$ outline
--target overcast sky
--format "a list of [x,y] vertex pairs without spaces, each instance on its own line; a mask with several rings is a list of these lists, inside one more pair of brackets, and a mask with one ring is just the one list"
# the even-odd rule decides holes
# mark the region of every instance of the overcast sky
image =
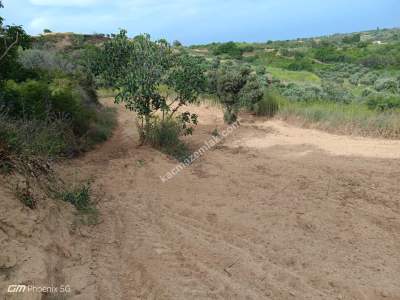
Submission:
[[3,0],[5,8],[0,10],[0,15],[5,16],[6,22],[21,25],[31,34],[40,33],[45,28],[60,32],[72,31],[79,33],[114,33],[120,28],[127,29],[130,35],[149,33],[155,38],[165,38],[171,41],[178,40],[186,44],[206,43],[216,41],[261,41],[315,36],[343,32],[350,32],[370,29],[400,27],[400,0],[249,0],[245,1],[233,0],[71,0]]

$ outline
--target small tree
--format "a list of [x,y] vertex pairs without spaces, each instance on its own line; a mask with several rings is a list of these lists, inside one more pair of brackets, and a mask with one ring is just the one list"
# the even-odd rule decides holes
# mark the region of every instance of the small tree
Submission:
[[177,48],[182,46],[182,43],[180,41],[176,40],[173,42],[173,46],[176,47],[177,47]]
[[101,76],[105,82],[116,88],[119,92],[115,99],[116,103],[124,103],[126,108],[137,113],[139,121],[138,126],[142,142],[146,141],[148,130],[156,119],[168,120],[175,119],[179,121],[185,134],[193,133],[191,125],[197,124],[197,116],[186,111],[177,116],[178,109],[187,104],[195,102],[199,94],[204,88],[205,79],[199,58],[192,57],[184,52],[175,53],[165,40],[152,41],[149,35],[140,35],[132,39],[128,39],[126,30],[122,31],[104,44],[103,48],[97,55],[92,66],[94,73]]
[[256,77],[251,74],[251,70],[247,67],[239,68],[231,66],[223,66],[217,73],[216,88],[216,92],[221,102],[225,108],[224,120],[228,123],[234,123],[237,119],[237,113],[241,105],[245,103],[249,107],[262,99],[263,94],[261,86]]

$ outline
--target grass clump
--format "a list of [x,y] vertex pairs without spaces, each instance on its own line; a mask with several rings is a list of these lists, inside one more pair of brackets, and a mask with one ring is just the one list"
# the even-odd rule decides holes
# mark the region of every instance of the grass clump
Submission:
[[99,213],[92,199],[91,185],[89,181],[87,183],[76,186],[62,192],[59,196],[63,201],[72,204],[77,210],[77,218],[76,220],[77,224],[91,225],[95,225],[99,223]]
[[163,120],[155,119],[145,127],[146,135],[145,142],[149,144],[167,154],[172,156],[180,161],[183,161],[189,155],[189,151],[185,143],[180,140],[183,130],[182,126],[174,119],[167,119]]
[[76,187],[69,191],[66,191],[61,194],[61,198],[62,200],[71,204],[75,206],[78,211],[87,211],[92,209],[91,197],[90,196],[91,191],[91,187],[90,183],[87,183],[80,186]]
[[37,201],[34,196],[32,192],[28,183],[27,181],[26,184],[22,186],[18,184],[15,188],[15,192],[16,196],[23,204],[31,209],[33,209],[37,208]]
[[275,92],[271,91],[267,91],[264,95],[262,100],[261,100],[255,104],[253,108],[254,112],[257,116],[263,116],[272,117],[278,112],[279,108],[279,103],[281,100],[281,96]]

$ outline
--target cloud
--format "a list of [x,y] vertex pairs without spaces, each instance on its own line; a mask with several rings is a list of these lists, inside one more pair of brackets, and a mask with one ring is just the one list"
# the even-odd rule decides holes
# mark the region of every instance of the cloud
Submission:
[[92,5],[97,4],[102,1],[96,0],[30,0],[30,1],[33,5],[44,6],[52,6],[71,7],[83,7]]
[[32,20],[29,25],[30,29],[31,29],[35,32],[41,32],[44,28],[48,28],[51,27],[51,23],[47,18],[43,17],[37,17]]
[[[97,32],[98,24],[109,24],[117,29],[118,26],[111,25],[117,20],[114,16],[105,14],[97,14],[95,15],[87,13],[85,14],[80,14],[78,13],[74,15],[45,15],[38,17],[34,18],[29,24],[29,28],[31,32],[36,33],[40,33],[43,29],[47,28],[57,32],[67,32],[88,33],[92,33]],[[82,28],[82,24],[86,24],[86,26]],[[104,31],[102,32],[108,33],[108,31]]]

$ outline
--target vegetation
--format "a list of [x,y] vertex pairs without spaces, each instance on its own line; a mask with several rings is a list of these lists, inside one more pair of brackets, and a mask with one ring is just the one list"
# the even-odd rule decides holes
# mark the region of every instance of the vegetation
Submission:
[[250,69],[246,67],[239,68],[234,66],[222,66],[209,73],[209,92],[217,95],[225,110],[224,119],[229,125],[237,120],[237,113],[241,106],[245,106],[252,109],[257,102],[261,100],[263,93],[260,82],[256,79],[258,78],[252,74]]
[[282,100],[280,104],[279,116],[286,120],[294,120],[306,125],[312,125],[325,130],[333,131],[345,134],[355,134],[365,136],[365,135],[388,138],[398,138],[400,135],[400,124],[399,111],[391,110],[383,112],[369,109],[366,105],[358,103],[349,104],[321,101],[302,102]]
[[263,116],[272,117],[276,115],[279,110],[279,103],[282,102],[282,98],[277,92],[271,91],[267,91],[259,102],[255,104],[254,109],[255,114],[258,116]]
[[0,35],[0,51],[2,58],[0,62],[0,137],[2,148],[6,147],[8,151],[17,155],[23,155],[51,157],[68,156],[74,155],[89,148],[97,142],[103,141],[111,135],[111,130],[115,124],[113,114],[99,104],[97,100],[95,83],[84,62],[84,55],[68,55],[62,51],[38,49],[35,41],[28,36],[20,26],[4,26],[1,18]]
[[116,123],[115,112],[101,106],[97,99],[96,84],[87,64],[88,49],[71,50],[46,48],[36,40],[27,35],[21,26],[12,26],[4,25],[4,19],[0,17],[0,171],[4,174],[17,176],[7,176],[12,184],[13,180],[19,181],[14,187],[15,195],[23,204],[32,209],[38,207],[38,200],[45,196],[52,198],[60,197],[73,204],[81,211],[93,211],[89,198],[89,189],[85,188],[71,192],[60,192],[68,190],[66,185],[52,169],[50,162],[56,158],[73,156],[89,149],[94,145],[107,139],[111,134]]
[[199,95],[205,88],[205,79],[201,59],[189,55],[184,51],[179,52],[173,51],[171,45],[164,40],[152,41],[148,35],[140,35],[131,40],[127,36],[127,32],[123,30],[105,43],[101,49],[93,54],[91,68],[93,73],[106,85],[111,86],[118,91],[115,99],[116,103],[124,103],[127,109],[136,112],[139,120],[138,127],[142,142],[169,148],[173,145],[181,145],[178,139],[181,134],[192,134],[193,126],[197,124],[197,116],[187,111],[181,112],[181,108],[188,104],[196,102]]
[[[223,78],[223,70],[227,69],[226,84],[234,90],[234,84],[229,85],[237,75],[239,69],[247,69],[248,75],[254,77],[253,81],[262,84],[260,89],[252,87],[253,91],[265,90],[280,102],[285,116],[291,111],[297,118],[305,118],[309,122],[319,118],[311,118],[302,112],[308,107],[323,118],[335,128],[330,119],[336,117],[348,127],[359,133],[376,135],[384,126],[385,136],[395,137],[398,132],[396,118],[400,117],[399,109],[400,89],[400,29],[382,29],[350,34],[284,41],[273,41],[257,44],[230,43],[192,46],[189,51],[194,55],[200,55],[207,60],[208,94],[218,98],[225,108],[225,119],[231,122],[236,119],[237,110],[244,108],[258,114],[264,114],[260,110],[267,105],[255,101],[237,100],[236,92],[226,93],[218,93],[216,89],[218,82],[217,77]],[[347,116],[347,111],[353,112],[356,108],[361,111],[358,116],[341,117],[342,112]],[[332,105],[338,108],[330,115]],[[321,112],[326,108],[326,114]]]

